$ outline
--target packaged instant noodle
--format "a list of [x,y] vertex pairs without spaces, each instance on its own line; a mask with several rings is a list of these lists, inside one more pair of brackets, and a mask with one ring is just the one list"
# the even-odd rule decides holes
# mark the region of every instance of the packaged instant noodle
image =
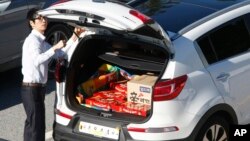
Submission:
[[92,75],[90,79],[84,82],[78,87],[78,91],[84,96],[84,98],[90,97],[92,96],[94,92],[107,88],[108,88],[110,82],[113,82],[118,80],[118,72],[117,68],[112,66],[108,64],[103,64],[94,75]]
[[116,90],[120,92],[127,93],[127,81],[129,80],[121,80],[123,81],[111,82],[110,85],[110,89],[112,89]]
[[[79,85],[78,90],[84,97],[84,98],[91,97],[93,94],[95,92],[108,89],[113,89],[109,87],[111,82],[116,82],[124,80],[130,80],[132,77],[133,76],[124,70],[116,66],[113,66],[109,64],[103,64],[88,80]],[[122,86],[116,86],[118,90],[124,91],[126,90],[125,85],[122,84]]]

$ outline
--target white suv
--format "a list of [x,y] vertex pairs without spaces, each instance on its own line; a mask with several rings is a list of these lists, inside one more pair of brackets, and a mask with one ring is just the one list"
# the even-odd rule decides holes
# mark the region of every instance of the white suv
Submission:
[[[56,73],[57,88],[56,92],[57,98],[55,107],[54,140],[60,140],[111,141],[115,140],[124,141],[148,140],[152,141],[161,140],[189,140],[193,141],[208,140],[229,140],[229,130],[231,124],[250,124],[250,51],[250,1],[195,1],[191,0],[169,1],[159,1],[153,0],[139,3],[133,8],[126,5],[110,1],[98,0],[85,0],[83,1],[70,1],[58,4],[41,11],[43,15],[55,20],[61,20],[73,26],[82,26],[90,30],[79,38],[79,42],[76,47],[71,49],[67,59],[58,63]],[[146,80],[130,85],[137,78],[145,75],[154,79],[153,83],[146,83]],[[113,96],[117,96],[116,90],[122,90],[125,94],[122,100]],[[107,73],[100,72],[105,65],[115,69]],[[105,100],[99,93],[109,93]],[[108,77],[105,82],[97,87],[104,77]],[[132,101],[136,105],[132,106],[125,105]],[[111,84],[119,83],[120,89]],[[112,73],[116,73],[116,77],[109,77]],[[145,13],[148,17],[138,12]],[[137,97],[141,100],[136,101]],[[112,102],[108,102],[111,98]]]

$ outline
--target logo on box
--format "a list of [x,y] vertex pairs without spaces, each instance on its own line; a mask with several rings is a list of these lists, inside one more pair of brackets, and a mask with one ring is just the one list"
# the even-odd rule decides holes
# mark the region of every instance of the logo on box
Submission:
[[140,86],[140,92],[151,93],[151,92],[150,88],[146,87]]

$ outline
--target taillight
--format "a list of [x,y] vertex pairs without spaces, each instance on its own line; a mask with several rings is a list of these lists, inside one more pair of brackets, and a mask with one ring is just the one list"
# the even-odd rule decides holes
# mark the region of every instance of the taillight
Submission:
[[72,116],[68,114],[64,113],[57,109],[56,112],[56,114],[60,116],[68,119],[72,119]]
[[61,82],[63,81],[66,70],[65,65],[65,60],[57,60],[57,62],[55,68],[55,80],[60,83]]
[[129,13],[134,16],[141,20],[143,23],[148,23],[154,21],[152,19],[145,15],[135,10],[130,10]]
[[55,5],[69,1],[72,1],[70,0],[59,0],[56,2],[51,4],[51,6]]
[[58,62],[55,67],[55,79],[57,82],[61,82],[61,75],[60,74],[61,70],[61,66]]
[[187,79],[187,75],[185,75],[169,80],[161,81],[156,83],[153,92],[153,100],[155,101],[159,101],[170,100],[176,98],[180,93],[185,85]]
[[152,129],[152,127],[148,128],[144,128],[130,127],[129,126],[128,131],[132,132],[136,132],[149,133],[156,133],[171,132],[178,131],[179,129],[179,128],[175,126],[170,126],[172,127],[163,127],[157,128],[153,127]]

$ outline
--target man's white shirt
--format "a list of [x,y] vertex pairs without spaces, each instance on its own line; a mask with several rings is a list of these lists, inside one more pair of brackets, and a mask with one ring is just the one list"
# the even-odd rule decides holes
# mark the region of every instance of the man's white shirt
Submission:
[[54,57],[67,57],[67,52],[69,49],[74,43],[75,42],[71,39],[69,40],[64,48],[55,52],[54,51],[51,47],[52,46],[45,41],[45,36],[39,32],[33,29],[27,38],[25,39],[22,50],[22,66],[23,82],[30,83],[39,83],[44,84],[47,82],[48,74],[48,64],[51,58]]

